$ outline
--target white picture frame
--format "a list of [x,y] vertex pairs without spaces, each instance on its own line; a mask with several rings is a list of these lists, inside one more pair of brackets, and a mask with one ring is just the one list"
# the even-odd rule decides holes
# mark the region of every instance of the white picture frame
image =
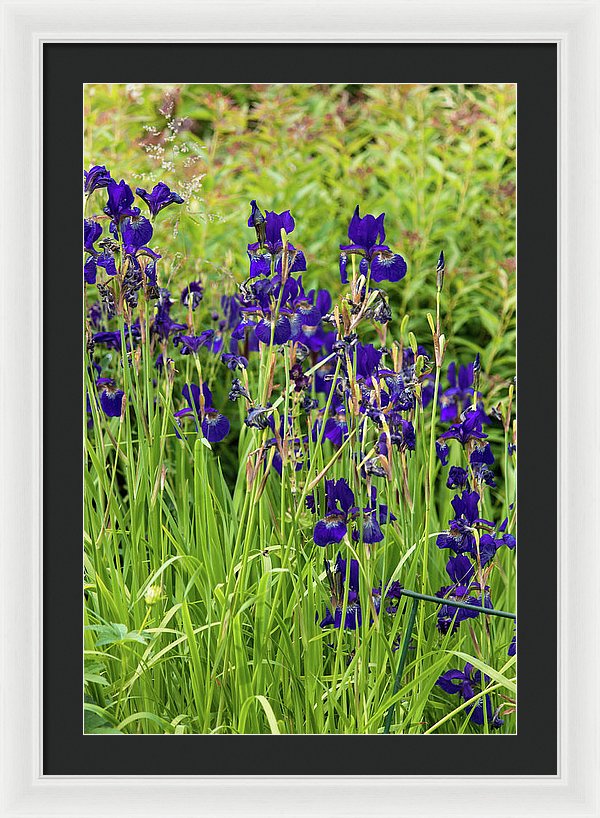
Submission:
[[[480,811],[488,818],[527,816],[600,816],[600,699],[598,683],[600,668],[596,602],[600,588],[598,555],[600,463],[598,409],[600,398],[596,330],[600,305],[600,3],[596,0],[473,0],[467,2],[386,0],[369,11],[360,0],[326,3],[249,0],[90,2],[1,2],[1,117],[2,190],[0,219],[2,296],[0,303],[0,473],[2,659],[0,709],[0,814],[3,818],[175,816],[325,816],[333,818],[375,813],[397,816],[457,816]],[[345,778],[298,776],[167,776],[163,777],[49,776],[42,775],[41,692],[42,465],[41,380],[42,354],[41,55],[44,42],[255,42],[267,40],[301,42],[557,42],[559,51],[559,228],[558,333],[556,398],[559,412],[558,456],[559,538],[559,713],[558,772],[556,776],[369,776]],[[540,287],[553,286],[552,271],[539,270]],[[555,355],[540,338],[540,354]],[[553,383],[546,398],[553,404]]]

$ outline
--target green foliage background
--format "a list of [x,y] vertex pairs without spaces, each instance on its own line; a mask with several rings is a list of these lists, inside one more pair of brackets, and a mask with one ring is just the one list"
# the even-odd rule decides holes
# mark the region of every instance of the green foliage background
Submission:
[[[392,297],[398,314],[411,313],[411,326],[417,337],[429,335],[424,313],[431,308],[431,286],[440,249],[445,251],[448,274],[445,287],[446,325],[452,328],[448,355],[470,360],[480,350],[483,370],[505,380],[515,374],[515,87],[511,85],[460,86],[372,85],[311,85],[218,86],[189,84],[176,89],[159,86],[91,85],[86,90],[85,144],[88,163],[106,163],[113,175],[144,187],[163,179],[188,199],[186,210],[159,222],[177,233],[167,246],[180,254],[173,281],[187,280],[192,271],[203,273],[210,288],[232,291],[247,275],[246,243],[252,239],[246,226],[249,199],[256,198],[263,209],[291,210],[296,219],[295,245],[304,250],[309,264],[305,284],[339,288],[337,244],[346,242],[348,222],[357,203],[364,214],[385,212],[388,242],[407,259],[409,273]],[[155,234],[156,245],[166,246],[160,225]]]

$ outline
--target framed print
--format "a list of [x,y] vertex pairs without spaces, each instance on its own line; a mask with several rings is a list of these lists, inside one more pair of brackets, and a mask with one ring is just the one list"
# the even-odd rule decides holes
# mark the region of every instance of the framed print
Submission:
[[[598,112],[597,65],[589,39],[598,29],[595,5],[551,4],[546,31],[536,31],[534,4],[523,3],[509,20],[490,2],[488,20],[474,6],[455,4],[450,36],[440,34],[436,4],[426,4],[397,37],[354,31],[358,7],[334,33],[332,16],[316,34],[305,10],[297,10],[300,34],[290,43],[280,8],[262,38],[244,11],[236,21],[210,4],[189,13],[203,36],[179,35],[177,6],[165,40],[163,10],[149,6],[145,37],[125,14],[117,36],[86,36],[84,17],[73,11],[61,36],[29,5],[6,6],[4,34],[22,97],[34,100],[17,129],[2,132],[8,185],[15,195],[3,221],[26,269],[16,282],[7,274],[5,395],[20,393],[3,426],[5,520],[15,548],[5,549],[5,611],[3,815],[192,814],[347,812],[378,799],[385,809],[433,814],[478,796],[512,814],[598,815],[593,748],[598,713],[591,685],[597,653],[590,624],[595,565],[586,531],[594,530],[593,400],[588,358],[584,377],[580,349],[592,349],[595,190],[584,185],[599,170],[592,112]],[[71,233],[84,217],[83,284],[70,281],[83,257]],[[15,92],[7,88],[6,111],[17,111]],[[387,9],[388,26],[400,32],[395,10]]]

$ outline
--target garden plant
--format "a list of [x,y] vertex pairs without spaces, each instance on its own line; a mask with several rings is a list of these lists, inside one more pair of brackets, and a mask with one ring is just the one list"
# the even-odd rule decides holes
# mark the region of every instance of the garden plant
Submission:
[[86,86],[84,233],[84,721],[86,733],[515,733],[516,727],[516,456],[514,198],[514,88],[510,86]]

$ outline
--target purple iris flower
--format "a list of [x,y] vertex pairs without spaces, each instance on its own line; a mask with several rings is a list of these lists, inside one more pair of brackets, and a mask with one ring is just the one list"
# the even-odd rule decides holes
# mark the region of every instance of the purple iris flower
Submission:
[[196,416],[200,418],[202,434],[211,443],[222,441],[228,434],[230,430],[230,423],[227,417],[216,410],[212,405],[212,395],[206,383],[202,383],[202,392],[196,384],[185,384],[182,390],[182,395],[189,406],[175,413],[175,417]]
[[266,252],[259,256],[256,251],[248,251],[248,255],[250,263],[249,274],[251,278],[259,276],[268,276],[271,271],[271,255]]
[[107,186],[108,200],[103,212],[111,218],[117,225],[123,217],[130,216],[136,216],[140,213],[139,208],[132,208],[134,200],[134,196],[130,188],[123,179],[118,183],[111,179]]
[[228,434],[230,430],[230,423],[227,417],[210,406],[205,411],[201,425],[202,431],[206,439],[211,443],[222,441]]
[[298,278],[299,288],[299,292],[297,296],[290,301],[290,308],[294,314],[290,317],[291,333],[291,337],[294,341],[299,340],[305,331],[317,327],[321,321],[322,315],[321,311],[318,305],[314,303],[316,294],[314,290],[310,291],[306,296],[304,293],[301,276]]
[[516,654],[517,647],[516,642],[516,632],[513,636],[511,641],[507,652],[509,656],[515,656]]
[[392,439],[392,443],[397,445],[402,449],[406,449],[414,452],[416,444],[416,437],[414,428],[412,422],[401,418],[399,424],[393,428],[391,437]]
[[134,254],[148,243],[151,239],[153,234],[153,230],[151,222],[146,218],[138,214],[136,215],[123,217],[121,225],[121,232],[125,253],[129,255]]
[[[271,259],[275,257],[275,272],[280,273],[282,269],[282,257],[283,245],[280,232],[283,228],[288,236],[295,230],[295,222],[289,210],[281,213],[266,211],[264,218],[255,201],[251,201],[252,212],[248,220],[248,226],[256,228],[258,241],[248,245],[248,254],[250,261],[250,276],[269,275],[271,268]],[[302,251],[296,249],[292,244],[288,243],[288,273],[299,272],[306,270],[306,260]]]
[[108,252],[99,252],[94,245],[102,233],[102,226],[94,220],[88,219],[84,219],[84,250],[88,255],[84,264],[84,279],[87,284],[96,284],[97,266],[103,267],[109,276],[113,276],[117,274],[116,263],[113,255]]
[[[370,500],[366,508],[363,509],[362,518],[362,542],[368,544],[372,544],[380,542],[385,538],[381,526],[396,519],[394,515],[389,512],[387,505],[381,504],[377,505],[377,488],[372,486]],[[361,537],[360,523],[357,523],[352,533],[353,540],[360,541]],[[359,517],[356,513],[354,517]]]
[[[440,633],[445,635],[452,626],[452,634],[457,631],[461,622],[471,618],[476,618],[479,614],[474,611],[456,607],[446,604],[441,604],[437,616],[437,627]],[[435,595],[443,599],[476,605],[480,605],[480,599],[470,595],[470,590],[468,586],[460,585],[442,587]]]
[[[469,701],[491,680],[485,675],[482,683],[482,672],[475,669],[472,664],[466,663],[463,671],[455,669],[450,670],[440,676],[436,683],[445,692],[453,695],[457,694],[465,701]],[[466,709],[470,717],[470,721],[479,726],[484,725],[486,715],[488,724],[493,730],[498,728],[504,723],[492,710],[490,694],[486,694],[478,699],[475,704]],[[485,715],[484,712],[484,698],[485,700]]]
[[225,295],[221,296],[221,307],[225,323],[222,329],[232,329],[238,323],[240,316],[240,300],[238,295],[236,294],[230,296]]
[[163,182],[159,182],[154,187],[151,193],[147,193],[147,191],[141,188],[136,188],[136,193],[146,203],[153,218],[163,209],[171,204],[181,204],[185,201],[181,196],[174,192]]
[[470,461],[471,465],[478,464],[492,465],[494,462],[494,456],[489,443],[483,443],[476,441],[475,445],[470,457]]
[[468,475],[466,470],[460,467],[452,466],[449,470],[448,476],[446,484],[447,488],[462,490],[466,488],[468,484]]
[[105,166],[99,165],[91,167],[89,171],[84,171],[84,192],[87,196],[95,190],[102,187],[107,187],[112,180],[110,173]]
[[[110,349],[121,350],[121,334],[119,330],[113,331],[102,331],[93,334],[92,339],[95,344],[103,345]],[[139,326],[139,319],[130,326],[124,324],[124,333],[126,341],[126,345],[128,350],[130,349],[130,341],[136,340],[141,337]]]
[[362,614],[359,597],[359,565],[357,560],[350,559],[349,577],[347,574],[347,561],[338,553],[333,570],[331,565],[326,559],[325,568],[331,595],[331,602],[333,613],[327,607],[325,617],[320,623],[321,628],[332,625],[338,629],[342,626],[343,603],[346,595],[345,584],[348,583],[346,614],[343,624],[344,629],[354,630],[362,624]]
[[[363,509],[362,524],[362,542],[366,544],[373,544],[380,542],[384,539],[384,535],[377,517],[376,509],[368,507]],[[352,533],[353,540],[357,541],[361,541],[361,536],[360,525],[357,524]]]
[[370,385],[373,380],[378,378],[379,366],[382,356],[382,351],[377,349],[371,344],[365,344],[357,343],[355,347],[356,375],[357,380],[363,380]]
[[453,439],[457,440],[464,446],[469,440],[484,440],[488,435],[482,432],[482,414],[479,409],[473,409],[462,414],[460,423],[454,424],[445,432],[439,436],[438,441]]
[[84,249],[88,252],[93,253],[97,252],[94,246],[95,243],[102,233],[102,225],[93,219],[84,219]]
[[508,523],[507,517],[499,527],[497,532],[486,533],[481,536],[479,543],[479,548],[481,565],[485,566],[489,561],[493,559],[497,551],[500,547],[505,546],[512,550],[516,545],[516,540],[514,536],[506,532],[506,528]]
[[121,350],[121,335],[119,330],[115,331],[101,331],[93,334],[92,339],[94,344],[103,345],[110,349]]
[[87,312],[87,316],[91,326],[97,329],[100,325],[102,317],[102,307],[99,302],[95,302],[90,305]]
[[474,567],[470,559],[464,554],[459,554],[450,558],[446,565],[446,572],[455,585],[464,585],[470,583],[474,576]]
[[511,550],[515,548],[516,544],[516,540],[514,536],[506,532],[506,529],[508,525],[508,518],[505,518],[501,524],[498,529],[498,534],[502,535],[501,540],[502,544],[506,545]]
[[154,365],[161,373],[165,365],[169,365],[174,363],[173,359],[169,357],[164,357],[163,353],[160,353],[157,357]]
[[285,230],[286,234],[289,235],[295,230],[295,222],[289,210],[279,213],[266,211],[265,216],[266,221],[265,234],[265,244],[271,254],[275,256],[283,247],[281,235],[281,229]]
[[440,417],[440,422],[453,422],[457,420],[462,412],[472,403],[473,389],[473,363],[459,367],[457,376],[455,362],[451,362],[448,367],[447,376],[450,386],[441,395],[439,399],[441,408]]
[[106,416],[111,417],[119,417],[121,416],[124,391],[116,388],[114,379],[108,378],[98,378],[96,382],[97,387],[102,387],[100,398],[100,404]]
[[360,272],[366,276],[370,266],[372,281],[379,282],[386,280],[392,282],[400,281],[406,275],[407,265],[403,257],[392,252],[385,242],[384,213],[380,214],[377,218],[370,214],[360,217],[358,204],[349,225],[348,234],[351,243],[346,245],[340,245],[340,271],[342,283],[348,283],[346,267],[348,254],[357,254],[362,256],[360,264]]
[[156,313],[151,328],[152,332],[164,340],[168,339],[169,335],[187,329],[187,325],[175,322],[170,318],[170,310],[173,303],[168,290],[161,288],[159,291],[159,297],[156,308]]
[[257,339],[265,344],[270,344],[272,339],[272,343],[276,345],[280,345],[285,343],[291,339],[291,326],[289,318],[285,315],[280,315],[276,321],[269,319],[261,319],[255,327],[254,331]]
[[[342,404],[337,403],[330,408],[331,414],[325,421],[325,425],[323,433],[323,438],[329,440],[333,445],[337,447],[341,446],[348,434],[348,427],[345,409]],[[312,428],[312,437],[314,443],[318,440],[323,420],[319,419],[314,424]]]
[[[414,451],[416,444],[416,437],[413,423],[402,418],[396,418],[393,414],[388,416],[388,422],[390,426],[390,438],[392,445],[397,447],[401,451]],[[388,443],[387,434],[383,433],[379,437],[377,447],[377,452],[389,458]]]
[[[474,579],[474,566],[465,554],[460,554],[449,559],[445,569],[454,584],[441,588],[435,595],[444,600],[464,602],[481,607],[481,587]],[[478,616],[479,612],[461,608],[460,609],[446,603],[440,605],[437,615],[437,629],[445,635],[452,625],[452,633],[456,632],[461,622]],[[483,595],[484,607],[492,608],[489,592],[489,588],[485,585]]]
[[484,445],[476,443],[476,444],[470,456],[470,461],[476,480],[480,483],[484,483],[493,488],[496,486],[493,472],[489,467],[494,461],[494,457],[488,442]]
[[181,293],[181,301],[182,305],[191,307],[194,312],[202,300],[204,292],[204,289],[200,281],[192,281],[189,285],[184,288]]
[[329,544],[341,542],[347,532],[347,521],[348,513],[355,505],[354,495],[346,480],[342,478],[338,480],[325,480],[326,512],[324,518],[318,521],[314,527],[313,538],[316,544],[323,547]]
[[[243,312],[261,313],[263,317],[258,322],[255,329],[256,340],[269,344],[273,333],[273,344],[283,344],[292,338],[293,331],[296,335],[302,331],[305,325],[318,325],[321,315],[317,307],[311,303],[314,293],[305,296],[301,277],[296,279],[290,275],[284,282],[278,274],[272,280],[265,279],[257,282],[252,285],[240,309]],[[279,313],[276,320],[272,310],[275,303],[279,303]],[[231,335],[235,338],[239,337],[240,323]]]
[[181,345],[181,354],[184,355],[196,354],[201,347],[210,345],[213,340],[215,335],[215,330],[209,329],[202,332],[197,336],[183,335],[174,335],[173,342],[175,346]]
[[448,548],[459,554],[466,552],[474,554],[476,550],[476,542],[475,529],[483,526],[491,529],[495,528],[493,522],[480,518],[478,514],[479,493],[463,491],[461,496],[455,495],[451,503],[455,512],[455,518],[449,521],[449,532],[440,533],[435,542],[440,549]]
[[442,466],[446,466],[448,461],[449,452],[449,448],[447,444],[438,442],[439,440],[435,443],[437,457],[440,461]]
[[403,586],[396,580],[391,582],[385,595],[386,599],[392,600],[386,608],[386,612],[393,614],[397,613],[402,593]]
[[222,362],[232,371],[234,371],[239,368],[240,369],[246,369],[248,365],[248,360],[244,356],[240,356],[232,353],[224,353],[221,357]]
[[[256,327],[257,322],[245,317],[244,316],[240,322],[233,328],[231,336],[232,340],[245,340],[246,330]],[[255,347],[258,348],[258,341]],[[254,333],[251,334],[254,336]]]
[[400,412],[409,411],[415,407],[416,403],[416,396],[413,381],[406,383],[404,377],[398,373],[393,374],[384,376],[384,380],[388,390],[387,395],[395,410]]

